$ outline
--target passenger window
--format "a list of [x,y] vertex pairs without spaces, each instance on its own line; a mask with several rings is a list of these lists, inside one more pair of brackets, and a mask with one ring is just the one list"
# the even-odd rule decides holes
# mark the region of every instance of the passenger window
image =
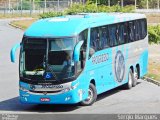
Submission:
[[142,26],[141,25],[140,20],[136,20],[135,23],[135,40],[140,40],[142,35],[142,29],[141,31]]
[[134,22],[132,21],[133,22],[129,22],[128,30],[129,32],[129,42],[133,42],[135,39],[135,31],[134,33],[135,29]]
[[115,24],[113,25],[109,25],[109,36],[110,42],[110,46],[114,46],[118,45],[117,36],[117,25]]
[[124,23],[123,25],[122,23],[118,25],[118,38],[119,44],[124,44],[125,42],[124,33],[125,35],[124,27]]
[[101,27],[101,28],[100,32],[101,30],[100,39],[101,45],[101,49],[104,49],[109,47],[109,40],[108,31],[108,27],[106,26]]
[[141,24],[142,32],[141,39],[144,39],[146,37],[147,33],[147,23],[146,19],[142,19],[144,20],[141,20]]
[[100,32],[101,32],[99,28],[92,28],[91,31],[91,35],[90,40],[91,38],[90,43],[90,47],[95,51],[101,50],[101,46],[100,37]]
[[128,28],[128,22],[125,22],[124,25],[124,37],[125,43],[128,43],[129,42],[128,38],[129,40],[128,36],[129,38],[128,34],[129,34],[128,30],[129,26]]
[[93,28],[91,29],[90,44],[90,51],[94,51],[95,52],[109,47],[109,42],[108,27],[107,26],[103,26],[101,27]]

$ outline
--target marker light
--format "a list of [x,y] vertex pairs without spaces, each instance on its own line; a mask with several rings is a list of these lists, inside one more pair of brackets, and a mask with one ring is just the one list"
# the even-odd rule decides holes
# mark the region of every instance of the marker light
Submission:
[[65,101],[69,101],[72,97],[70,96],[68,97],[67,98],[66,96]]
[[62,90],[63,94],[65,92],[67,92],[76,88],[78,88],[76,87],[80,84],[78,83],[77,83],[73,86],[69,87]]
[[23,92],[27,92],[29,91],[25,88],[21,86],[20,85],[19,90],[25,91]]

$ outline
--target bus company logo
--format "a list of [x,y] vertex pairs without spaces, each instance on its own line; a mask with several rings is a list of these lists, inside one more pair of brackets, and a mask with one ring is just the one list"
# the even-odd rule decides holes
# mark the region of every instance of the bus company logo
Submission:
[[57,89],[62,89],[63,87],[63,85],[42,85],[41,88],[45,88],[45,89],[47,88],[54,89],[52,88]]
[[94,64],[98,64],[104,62],[108,60],[108,54],[101,54],[103,55],[94,56],[92,59],[92,63]]
[[122,82],[124,78],[125,70],[125,64],[124,57],[121,51],[118,51],[116,54],[115,61],[114,65],[116,78],[118,82]]
[[35,85],[30,85],[30,89],[35,90],[36,89]]

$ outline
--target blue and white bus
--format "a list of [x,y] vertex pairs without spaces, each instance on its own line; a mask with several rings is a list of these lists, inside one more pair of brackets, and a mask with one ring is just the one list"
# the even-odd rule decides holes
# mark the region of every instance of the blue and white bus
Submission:
[[14,46],[11,51],[11,61],[15,63],[15,53],[17,48],[20,47],[19,68],[19,88],[20,100],[22,103],[45,104],[69,104],[80,103],[83,105],[91,105],[96,101],[97,95],[122,85],[129,89],[136,86],[138,79],[147,73],[148,61],[148,45],[147,22],[146,18],[144,14],[130,13],[83,13],[76,15],[69,15],[39,20],[32,24],[25,32],[21,43]]

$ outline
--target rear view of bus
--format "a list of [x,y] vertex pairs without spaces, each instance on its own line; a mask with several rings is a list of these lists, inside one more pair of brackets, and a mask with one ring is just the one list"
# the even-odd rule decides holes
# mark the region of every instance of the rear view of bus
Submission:
[[[129,16],[117,14],[96,13],[94,14],[83,14],[68,16],[64,16],[39,20],[32,24],[25,32],[21,43],[14,46],[11,51],[11,61],[15,63],[15,52],[18,47],[20,47],[19,67],[19,86],[20,100],[22,103],[45,104],[69,104],[80,103],[83,105],[91,105],[96,101],[97,95],[114,88],[123,85],[129,88],[136,85],[137,79],[146,74],[148,61],[148,41],[146,20],[144,15],[136,14],[129,14]],[[136,29],[140,30],[138,33]]]

